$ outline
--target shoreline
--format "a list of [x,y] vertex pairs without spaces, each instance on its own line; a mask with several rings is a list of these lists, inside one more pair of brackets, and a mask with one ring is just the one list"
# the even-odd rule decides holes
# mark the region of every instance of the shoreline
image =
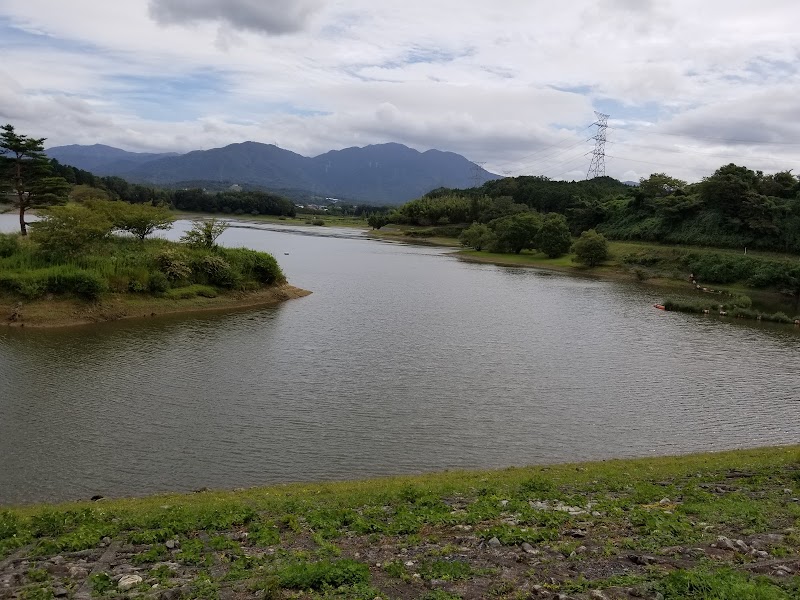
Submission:
[[25,301],[0,296],[0,313],[3,317],[2,325],[11,328],[24,328],[47,329],[78,327],[124,320],[144,319],[195,313],[225,312],[277,305],[289,300],[305,297],[313,292],[287,284],[249,292],[222,293],[213,298],[196,297],[180,300],[149,296],[137,297],[132,294],[110,294],[95,303],[71,298]]
[[800,562],[800,537],[796,522],[800,491],[800,446],[778,446],[686,455],[542,465],[473,471],[455,471],[338,482],[301,483],[232,490],[199,490],[194,493],[6,507],[0,513],[0,592],[9,598],[80,597],[176,599],[253,597],[254,592],[266,598],[348,598],[352,600],[467,600],[536,598],[586,600],[699,599],[698,588],[717,598],[794,599]]

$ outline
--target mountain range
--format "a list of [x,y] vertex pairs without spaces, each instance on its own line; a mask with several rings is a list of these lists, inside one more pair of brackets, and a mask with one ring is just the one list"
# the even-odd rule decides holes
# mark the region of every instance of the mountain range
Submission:
[[468,188],[499,177],[458,154],[436,150],[421,152],[398,143],[390,143],[334,150],[314,157],[306,157],[270,144],[248,141],[214,149],[193,151],[185,154],[164,154],[136,153],[98,144],[89,146],[73,145],[49,148],[45,153],[59,162],[105,176],[119,176],[131,182],[170,186],[191,182],[193,186],[206,182],[236,184],[279,192],[284,190],[303,191],[314,197],[330,197],[373,204],[399,204],[418,197],[437,187]]

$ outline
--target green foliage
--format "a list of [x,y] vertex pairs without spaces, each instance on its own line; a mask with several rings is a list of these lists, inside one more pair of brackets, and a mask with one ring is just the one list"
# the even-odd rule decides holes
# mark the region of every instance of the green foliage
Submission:
[[285,283],[286,279],[276,259],[270,254],[243,248],[230,249],[220,249],[223,257],[240,270],[244,278],[254,280],[261,284],[269,285]]
[[147,204],[132,204],[124,202],[112,202],[95,199],[85,201],[86,206],[97,212],[105,214],[111,222],[114,230],[129,233],[142,241],[156,230],[166,230],[171,228],[175,218],[166,207]]
[[542,222],[540,217],[537,213],[524,212],[514,215],[492,220],[489,225],[496,235],[496,241],[493,250],[507,252],[520,253],[523,249],[532,248],[538,235]]
[[367,218],[367,222],[370,227],[375,230],[378,230],[389,223],[389,218],[387,214],[383,213],[371,213]]
[[737,572],[731,569],[722,569],[714,571],[702,568],[690,570],[677,570],[670,573],[661,581],[658,587],[666,600],[789,600],[790,595],[766,577],[751,577],[743,573]]
[[66,202],[70,184],[61,177],[52,175],[52,168],[44,152],[44,138],[33,138],[17,133],[11,124],[0,127],[0,192],[10,188],[13,205],[19,210],[21,235],[27,235],[25,213],[29,208],[50,206]]
[[460,243],[464,246],[470,247],[477,251],[494,246],[497,242],[497,237],[493,231],[486,224],[474,223],[468,228],[463,231],[459,238]]
[[423,579],[430,580],[435,579],[447,581],[457,581],[470,579],[475,573],[469,563],[459,560],[434,560],[432,561],[424,561],[419,564],[418,570]]
[[71,204],[64,206],[54,206],[43,213],[40,220],[31,224],[32,232],[32,239],[37,242],[44,253],[55,258],[68,258],[90,249],[108,238],[113,228],[111,220],[104,214],[81,205]]
[[343,559],[335,561],[303,562],[290,563],[279,570],[276,574],[282,588],[306,590],[307,589],[320,590],[327,586],[337,587],[347,585],[365,584],[369,582],[369,569],[365,564],[349,559]]
[[19,241],[17,236],[9,234],[0,234],[0,258],[6,258],[16,253],[19,248]]
[[565,254],[569,251],[572,244],[569,227],[565,216],[555,213],[550,213],[545,215],[539,228],[535,243],[536,248],[542,252],[550,258],[556,258]]
[[181,241],[195,248],[201,248],[209,250],[216,248],[216,240],[228,227],[227,223],[214,219],[200,220],[193,223],[192,227],[185,235],[181,237]]
[[70,293],[88,300],[96,300],[107,288],[106,281],[95,273],[90,271],[65,265],[33,270],[25,272],[0,272],[0,291],[6,291],[30,299],[40,298],[48,293],[57,294],[65,294]]
[[572,249],[576,256],[577,261],[590,267],[594,267],[600,264],[609,258],[609,249],[607,240],[602,234],[598,234],[595,230],[589,230],[582,233],[579,239],[575,241]]
[[92,574],[89,577],[89,583],[93,594],[96,595],[101,596],[115,588],[115,583],[109,574],[103,572]]
[[166,248],[155,256],[155,262],[160,272],[171,282],[178,282],[188,280],[192,274],[192,270],[187,255],[173,248]]

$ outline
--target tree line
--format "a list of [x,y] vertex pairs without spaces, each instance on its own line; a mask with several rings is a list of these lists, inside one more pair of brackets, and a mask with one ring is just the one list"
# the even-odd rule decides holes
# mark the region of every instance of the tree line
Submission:
[[462,190],[440,188],[402,206],[388,216],[388,222],[428,226],[488,224],[498,219],[529,212],[558,214],[563,216],[571,233],[577,235],[592,228],[612,239],[653,241],[676,244],[771,250],[800,254],[800,180],[789,171],[767,174],[729,163],[697,183],[691,184],[663,173],[656,173],[640,180],[637,186],[627,185],[608,177],[576,182],[552,181],[544,177],[517,177],[491,181],[478,188]]

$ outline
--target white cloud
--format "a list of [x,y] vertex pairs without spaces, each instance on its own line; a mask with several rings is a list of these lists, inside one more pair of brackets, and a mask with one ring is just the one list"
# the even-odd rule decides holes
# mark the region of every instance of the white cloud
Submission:
[[[577,0],[554,7],[551,3],[511,0],[493,6],[471,0],[386,0],[380,3],[364,0],[152,0],[104,1],[6,0],[0,5],[0,49],[3,53],[0,119],[55,144],[100,142],[135,150],[189,150],[254,139],[308,154],[374,142],[399,141],[423,150],[432,147],[459,152],[500,172],[585,176],[593,109],[611,113],[608,174],[628,180],[660,170],[694,181],[730,160],[769,171],[793,166],[800,158],[796,89],[800,89],[800,39],[796,34],[800,5],[794,0],[765,0],[757,4],[717,0],[695,1]],[[736,139],[785,143],[739,143]]]

